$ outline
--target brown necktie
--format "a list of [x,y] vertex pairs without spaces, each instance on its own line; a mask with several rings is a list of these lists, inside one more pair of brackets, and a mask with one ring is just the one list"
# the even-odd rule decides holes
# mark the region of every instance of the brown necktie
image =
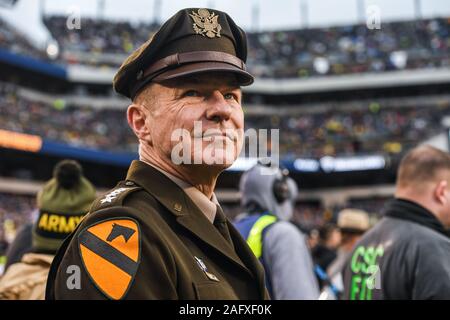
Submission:
[[224,215],[223,211],[219,205],[216,205],[217,208],[214,223],[214,225],[221,234],[234,249],[234,246],[227,226],[225,214]]

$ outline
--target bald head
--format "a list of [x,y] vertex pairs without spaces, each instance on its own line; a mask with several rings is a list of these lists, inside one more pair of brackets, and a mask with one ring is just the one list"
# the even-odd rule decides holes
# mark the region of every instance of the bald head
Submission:
[[413,149],[403,158],[399,167],[395,197],[412,201],[427,209],[446,227],[450,228],[450,155],[440,150],[430,146],[425,145]]
[[408,152],[401,162],[398,170],[397,183],[397,188],[407,188],[412,187],[416,189],[422,189],[426,183],[433,183],[450,176],[450,155],[438,149],[428,145],[424,145],[415,148]]

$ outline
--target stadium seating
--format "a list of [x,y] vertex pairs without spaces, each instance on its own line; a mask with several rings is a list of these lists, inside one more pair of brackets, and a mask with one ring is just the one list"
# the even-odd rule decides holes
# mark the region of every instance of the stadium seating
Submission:
[[[434,19],[384,23],[381,30],[370,30],[364,25],[352,25],[336,27],[281,31],[271,31],[254,33],[248,32],[249,45],[248,66],[257,77],[282,78],[291,78],[369,72],[379,72],[395,70],[450,67],[450,19],[437,18]],[[154,24],[132,24],[128,22],[118,22],[83,19],[81,30],[70,30],[65,27],[67,17],[57,16],[49,16],[44,19],[45,24],[64,52],[81,52],[97,54],[127,54],[144,42],[154,33],[158,26]]]
[[0,49],[5,49],[13,53],[31,56],[40,59],[48,59],[46,53],[38,49],[30,43],[30,42],[26,37],[16,30],[4,20],[0,18]]
[[[385,107],[377,103],[366,104],[361,102],[359,109],[350,111],[338,109],[322,112],[297,114],[289,116],[269,115],[247,115],[245,121],[246,129],[280,129],[280,152],[282,157],[306,157],[319,158],[326,155],[336,156],[349,156],[381,152],[397,154],[416,144],[418,140],[422,140],[441,132],[445,128],[441,123],[442,118],[450,115],[450,106],[448,102],[425,107],[418,105],[409,106]],[[81,107],[66,105],[64,101],[57,100],[52,104],[32,101],[17,95],[15,86],[0,83],[2,95],[0,97],[0,127],[5,130],[38,135],[45,139],[62,142],[75,146],[121,152],[126,151],[137,152],[137,141],[126,121],[125,110],[115,110],[95,109],[89,106]]]

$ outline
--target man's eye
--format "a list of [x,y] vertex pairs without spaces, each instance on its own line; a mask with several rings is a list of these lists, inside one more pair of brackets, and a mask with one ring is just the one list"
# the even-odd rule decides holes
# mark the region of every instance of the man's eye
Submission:
[[226,100],[233,99],[237,100],[237,97],[232,93],[228,93],[224,94],[224,97]]
[[188,90],[190,91],[185,92],[184,96],[191,97],[198,97],[200,95],[198,91],[192,90]]

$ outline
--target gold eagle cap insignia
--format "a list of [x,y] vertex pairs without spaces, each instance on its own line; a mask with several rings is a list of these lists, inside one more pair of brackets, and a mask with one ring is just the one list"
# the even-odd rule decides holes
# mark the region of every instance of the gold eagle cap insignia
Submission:
[[193,11],[189,16],[194,20],[193,27],[194,31],[198,34],[212,38],[217,37],[221,37],[220,32],[222,28],[218,21],[219,16],[213,12],[211,13],[206,9],[198,9],[198,12]]

